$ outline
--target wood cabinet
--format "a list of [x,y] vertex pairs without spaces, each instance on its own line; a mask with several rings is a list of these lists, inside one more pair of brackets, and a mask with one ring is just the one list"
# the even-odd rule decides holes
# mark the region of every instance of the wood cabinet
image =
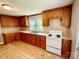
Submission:
[[21,16],[23,17],[19,17],[19,24],[22,28],[23,27],[29,26],[29,20],[28,16]]
[[42,48],[46,49],[46,36],[41,36],[40,44]]
[[67,40],[63,39],[62,44],[62,56],[68,58],[70,57],[71,53],[71,42],[72,44],[71,40]]
[[15,39],[14,38],[15,34],[9,33],[11,34],[5,34],[3,35],[4,39],[4,43],[10,43],[14,41]]
[[70,27],[71,23],[71,15],[72,5],[68,5],[70,6],[66,6],[62,7],[49,10],[44,11],[42,12],[43,18],[43,26],[49,26],[49,21],[52,19],[59,18],[61,21],[61,25],[66,27]]
[[26,33],[20,33],[20,40],[31,44],[30,34]]
[[20,33],[18,32],[14,32],[16,33],[11,33],[3,34],[4,39],[4,43],[10,43],[14,41],[20,40]]
[[35,34],[30,34],[31,43],[32,45],[36,45],[36,41]]
[[49,19],[47,19],[47,13],[45,12],[42,13],[43,19],[43,26],[49,26]]
[[1,15],[1,23],[3,27],[15,27],[19,26],[18,17],[9,16]]
[[71,6],[67,6],[69,7],[62,8],[62,20],[61,25],[66,27],[70,27],[71,23],[71,15],[72,7]]
[[46,49],[46,36],[44,36],[33,34],[25,33],[21,33],[21,39],[20,37],[21,41],[27,42],[25,43],[29,43],[36,46],[42,47],[42,48]]
[[14,39],[16,40],[20,40],[20,34],[21,33],[17,32],[15,33],[14,34]]
[[40,47],[41,45],[41,41],[40,43],[41,38],[40,35],[36,35],[36,46]]
[[32,44],[31,43],[31,37],[29,33],[26,33],[27,44],[28,43]]
[[20,40],[26,42],[27,42],[27,40],[26,35],[27,37],[26,33],[20,33]]

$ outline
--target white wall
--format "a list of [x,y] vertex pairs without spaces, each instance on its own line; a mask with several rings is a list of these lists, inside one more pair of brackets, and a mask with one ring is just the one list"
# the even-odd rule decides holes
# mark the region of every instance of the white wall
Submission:
[[49,26],[48,27],[44,27],[44,31],[46,32],[54,30],[62,31],[63,32],[63,36],[68,37],[70,36],[70,29],[64,26],[61,26],[61,22],[60,18],[55,18],[57,19],[51,19],[49,22]]
[[71,28],[72,40],[72,54],[71,59],[75,59],[76,57],[76,49],[79,45],[79,0],[74,0],[72,11],[72,24]]
[[5,34],[12,33],[20,31],[20,27],[2,27],[2,32]]

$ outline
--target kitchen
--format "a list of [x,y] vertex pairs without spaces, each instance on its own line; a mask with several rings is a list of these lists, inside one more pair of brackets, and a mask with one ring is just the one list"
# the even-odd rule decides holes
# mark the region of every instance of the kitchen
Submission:
[[[1,47],[0,52],[1,52],[0,55],[1,57],[2,55],[1,59],[37,59],[39,56],[39,59],[50,59],[48,58],[53,59],[61,59],[65,58],[67,59],[72,58],[72,54],[73,54],[72,50],[73,46],[72,47],[73,42],[72,37],[72,30],[71,32],[72,24],[72,17],[73,11],[72,13],[73,7],[73,2],[70,0],[71,1],[66,1],[65,6],[64,3],[63,5],[64,1],[62,1],[61,5],[58,5],[54,7],[53,4],[51,8],[49,8],[45,9],[40,12],[39,10],[40,7],[42,5],[40,5],[36,3],[33,7],[32,5],[29,5],[29,3],[33,3],[33,4],[38,1],[35,1],[31,2],[23,0],[28,3],[28,7],[23,5],[26,5],[24,2],[18,0],[16,1],[8,1],[4,0],[0,2],[0,32],[1,33],[0,38],[1,38],[0,43],[1,44],[0,49]],[[30,10],[28,9],[34,8],[38,7],[38,6],[35,7],[34,6],[36,5],[39,5],[38,11],[37,9],[36,13],[35,11],[36,9],[31,10]],[[51,4],[54,2],[54,3],[58,3],[56,2],[52,1],[52,3],[51,2],[50,0],[50,4]],[[40,1],[40,3],[44,2],[45,1]],[[46,6],[42,6],[41,8],[43,8]],[[31,11],[29,13],[28,10]],[[7,9],[5,8],[10,7]],[[46,4],[48,2],[47,0]],[[16,7],[14,6],[17,5]],[[18,9],[21,8],[23,9]],[[22,4],[20,3],[22,2]],[[11,11],[10,9],[11,7]],[[61,3],[61,0],[60,1]],[[16,8],[17,7],[19,8]]]

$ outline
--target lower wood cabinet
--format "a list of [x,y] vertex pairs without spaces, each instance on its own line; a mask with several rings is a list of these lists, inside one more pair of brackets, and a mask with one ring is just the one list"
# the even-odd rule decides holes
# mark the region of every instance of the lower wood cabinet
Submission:
[[46,49],[46,36],[41,36],[40,44],[42,48]]
[[41,39],[40,35],[36,35],[36,46],[40,47],[41,45],[40,39]]
[[62,44],[62,56],[68,58],[70,57],[71,53],[71,45],[72,41],[71,40],[67,40],[63,39]]
[[20,40],[26,42],[27,42],[26,38],[26,34],[24,33],[20,33]]
[[4,43],[10,43],[14,41],[20,40],[20,33],[18,32],[16,33],[11,33],[3,34],[4,39]]
[[44,36],[33,34],[25,33],[21,33],[21,39],[20,37],[21,41],[23,41],[29,43],[33,45],[41,47],[45,49],[46,47],[46,36]]
[[26,33],[25,34],[25,42],[32,44],[31,43],[30,34]]
[[20,34],[21,33],[17,32],[15,33],[14,34],[15,37],[13,38],[16,40],[20,40]]
[[34,34],[30,34],[30,38],[31,42],[32,45],[36,45],[36,39]]
[[12,33],[10,34],[3,34],[4,39],[4,43],[10,43],[14,41],[15,40],[14,37],[15,36],[13,32],[13,35]]

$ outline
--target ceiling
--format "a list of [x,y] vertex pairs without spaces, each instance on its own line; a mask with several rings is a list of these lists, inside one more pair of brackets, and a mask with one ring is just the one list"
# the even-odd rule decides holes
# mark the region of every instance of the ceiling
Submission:
[[[1,14],[9,15],[16,16],[30,15],[41,13],[42,11],[55,8],[58,7],[67,5],[72,4],[73,1],[71,0],[0,0],[0,15]],[[5,10],[1,5],[2,4],[4,4],[5,3],[13,6],[13,9],[11,10]]]

